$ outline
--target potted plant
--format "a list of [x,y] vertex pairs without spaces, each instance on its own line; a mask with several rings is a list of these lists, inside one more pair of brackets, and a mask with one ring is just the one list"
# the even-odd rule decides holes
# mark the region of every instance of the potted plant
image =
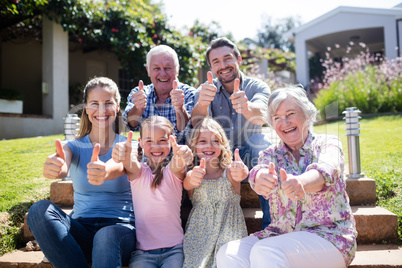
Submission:
[[21,93],[14,89],[10,88],[0,88],[0,113],[13,113],[22,114],[23,108],[23,97]]

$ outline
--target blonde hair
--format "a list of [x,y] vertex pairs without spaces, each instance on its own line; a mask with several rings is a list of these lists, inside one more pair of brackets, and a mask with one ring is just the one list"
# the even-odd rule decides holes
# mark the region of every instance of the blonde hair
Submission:
[[193,153],[194,159],[193,163],[187,168],[190,170],[195,166],[199,165],[200,161],[197,156],[196,151],[196,144],[201,134],[202,130],[208,130],[215,134],[219,142],[219,148],[221,149],[221,153],[218,157],[219,163],[219,169],[225,169],[231,165],[232,161],[232,153],[230,147],[229,141],[223,129],[219,123],[215,120],[209,117],[206,117],[196,125],[192,131],[188,143],[188,145]]
[[[173,135],[174,135],[174,128],[172,124],[167,118],[160,116],[150,116],[142,122],[140,129],[140,137],[142,140],[142,130],[146,127],[160,126],[165,127],[168,129],[168,136]],[[155,176],[152,182],[152,188],[156,189],[161,183],[163,178],[163,171],[164,169],[170,161],[171,159],[171,154],[169,154],[169,155],[157,168],[155,172]],[[143,155],[143,151],[139,143],[137,148],[138,152],[138,161],[141,162]]]
[[[80,121],[80,127],[77,135],[77,139],[82,138],[91,132],[92,128],[92,124],[90,121],[86,112],[87,99],[90,91],[96,87],[99,86],[109,91],[114,94],[114,99],[119,107],[121,98],[118,87],[114,81],[109,78],[105,77],[96,77],[88,81],[83,91],[83,100],[82,102],[84,105]],[[121,131],[121,129],[124,125],[122,119],[121,110],[119,109],[117,116],[114,123],[114,130],[118,135]]]

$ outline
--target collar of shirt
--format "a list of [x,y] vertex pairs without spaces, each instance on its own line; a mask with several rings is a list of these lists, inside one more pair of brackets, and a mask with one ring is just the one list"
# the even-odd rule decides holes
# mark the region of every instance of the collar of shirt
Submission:
[[[314,139],[314,136],[309,130],[307,138],[303,146],[299,150],[300,154],[304,156],[305,152],[312,149],[312,143]],[[289,149],[283,141],[281,140],[278,145],[276,153],[278,154],[282,154],[283,155],[287,153],[291,153]]]
[[[157,96],[155,88],[153,84],[150,87],[150,94],[153,104],[156,104],[157,98]],[[171,98],[170,96],[162,103],[165,104],[170,104],[171,102]]]

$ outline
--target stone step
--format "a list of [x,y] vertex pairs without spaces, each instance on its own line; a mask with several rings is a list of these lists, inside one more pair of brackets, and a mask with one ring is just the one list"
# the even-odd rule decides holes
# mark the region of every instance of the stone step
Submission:
[[[391,268],[402,267],[402,246],[391,244],[387,245],[358,245],[355,258],[349,267],[354,268]],[[0,257],[0,267],[5,268],[52,268],[53,266],[49,263],[43,262],[43,255],[42,251],[28,251],[24,248],[23,248],[4,255]]]
[[[398,226],[397,215],[383,208],[374,206],[352,206],[352,210],[356,221],[356,228],[358,232],[357,242],[362,244],[377,243],[381,243],[384,241],[388,241],[395,242],[398,238],[397,230]],[[248,233],[252,233],[261,230],[262,216],[262,211],[257,208],[243,208],[243,212],[245,217]]]
[[[374,205],[376,200],[376,189],[375,180],[367,178],[362,178],[358,179],[347,179],[346,189],[349,196],[351,205],[358,205],[369,204]],[[59,205],[68,206],[72,206],[74,202],[73,197],[73,193],[72,180],[66,181],[56,181],[51,184],[50,189],[50,200],[55,203]],[[248,183],[241,183],[241,193],[242,197],[241,202],[241,206],[244,208],[260,208],[260,203],[257,194],[253,191]]]
[[[371,243],[381,243],[384,241],[396,241],[398,237],[397,230],[398,226],[397,215],[381,207],[369,206],[352,206],[352,210],[355,218],[358,235],[357,239],[358,243],[366,244]],[[244,215],[248,231],[249,234],[261,230],[262,216],[262,211],[258,208],[243,208]],[[25,215],[24,224],[24,235],[25,241],[35,240],[29,229],[26,221],[27,215]],[[185,227],[186,221],[191,208],[182,208],[183,228]],[[61,207],[68,215],[71,211],[72,207]]]

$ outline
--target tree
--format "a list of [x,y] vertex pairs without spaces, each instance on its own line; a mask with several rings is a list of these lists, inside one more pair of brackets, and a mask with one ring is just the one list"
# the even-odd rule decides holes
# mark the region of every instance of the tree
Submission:
[[283,38],[283,34],[288,31],[300,25],[301,23],[299,17],[289,17],[281,19],[274,23],[272,23],[271,17],[267,17],[267,20],[263,28],[258,31],[256,45],[266,48],[280,49],[284,51],[289,51],[294,52],[295,48],[293,43]]
[[[60,24],[69,34],[70,41],[81,44],[83,51],[87,52],[97,49],[109,51],[116,53],[124,69],[134,76],[133,86],[141,79],[149,83],[144,65],[147,52],[156,45],[163,44],[169,45],[178,52],[180,67],[180,80],[190,84],[196,82],[195,78],[199,67],[203,60],[203,56],[200,52],[203,45],[198,39],[182,36],[179,32],[169,29],[166,18],[161,12],[158,5],[151,4],[151,0],[130,0],[124,1],[118,0],[98,1],[76,0],[43,0],[39,1],[29,0],[22,1],[14,0],[7,0],[6,4],[1,7],[1,37],[2,41],[23,37],[33,37],[40,42],[42,29],[42,16],[46,16]],[[13,22],[3,26],[3,20]]]

